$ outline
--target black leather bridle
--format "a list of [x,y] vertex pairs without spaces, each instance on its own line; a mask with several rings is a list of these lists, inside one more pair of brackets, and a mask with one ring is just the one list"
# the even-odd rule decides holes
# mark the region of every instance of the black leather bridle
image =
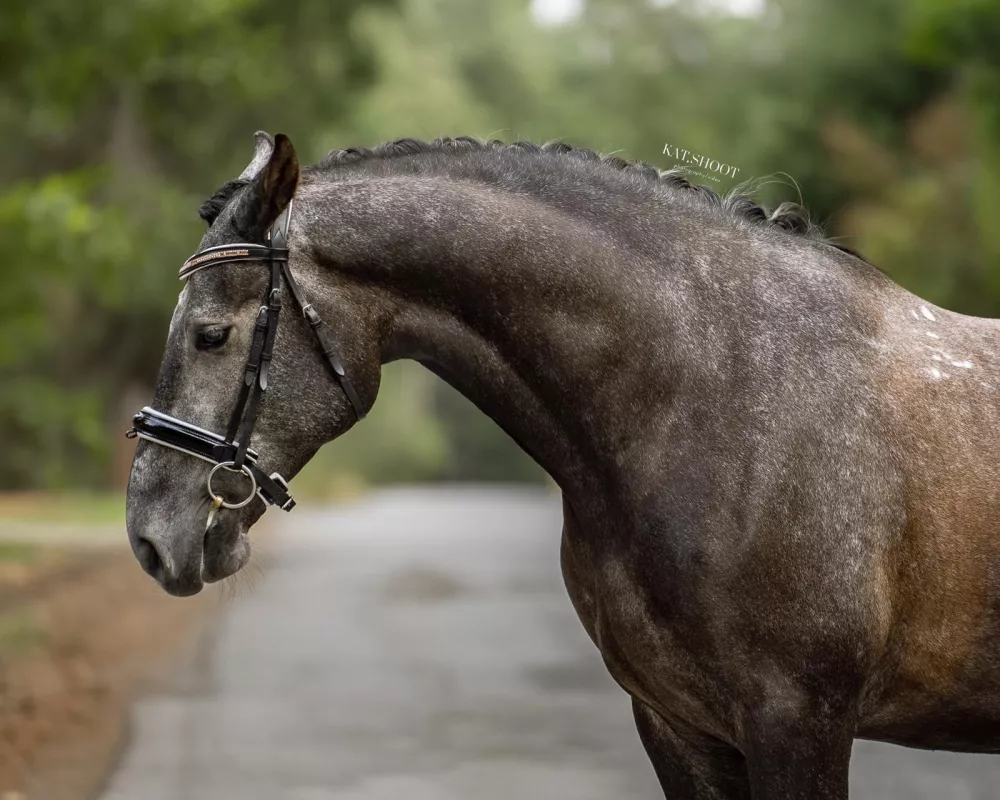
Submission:
[[[287,481],[277,473],[267,474],[258,465],[258,455],[249,445],[263,395],[267,388],[269,370],[281,307],[283,286],[287,286],[295,303],[310,326],[329,367],[360,419],[364,418],[365,411],[355,390],[347,376],[319,314],[303,295],[289,268],[288,232],[292,209],[291,202],[268,232],[265,245],[243,243],[225,244],[206,248],[189,257],[179,271],[180,280],[186,280],[203,269],[223,264],[242,262],[260,262],[270,266],[270,282],[265,301],[257,313],[250,351],[236,404],[225,435],[221,435],[147,407],[134,416],[132,428],[125,434],[130,438],[139,438],[186,453],[214,465],[207,478],[208,493],[216,507],[240,508],[248,504],[258,495],[267,503],[288,511],[296,504],[288,491]],[[220,469],[243,473],[251,482],[251,492],[242,502],[228,503],[211,488],[213,478]]]

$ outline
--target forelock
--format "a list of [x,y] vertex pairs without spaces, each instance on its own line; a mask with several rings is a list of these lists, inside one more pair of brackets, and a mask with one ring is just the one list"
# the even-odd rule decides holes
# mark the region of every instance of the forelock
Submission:
[[216,191],[214,195],[202,204],[198,212],[200,217],[211,227],[222,211],[238,192],[250,182],[239,178],[228,182]]

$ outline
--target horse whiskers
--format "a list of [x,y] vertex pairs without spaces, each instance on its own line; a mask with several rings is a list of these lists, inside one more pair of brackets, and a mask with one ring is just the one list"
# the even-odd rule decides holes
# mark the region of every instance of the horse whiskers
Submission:
[[241,589],[247,589],[251,594],[255,592],[258,578],[263,580],[264,574],[263,569],[254,557],[255,553],[251,549],[251,557],[243,567],[223,582],[224,596],[227,601],[233,601],[237,599]]

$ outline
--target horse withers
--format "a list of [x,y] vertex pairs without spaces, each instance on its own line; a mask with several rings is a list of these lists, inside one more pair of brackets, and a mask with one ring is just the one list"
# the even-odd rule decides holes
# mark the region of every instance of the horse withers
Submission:
[[571,601],[614,678],[631,695],[639,733],[668,798],[846,799],[852,742],[857,736],[923,748],[1000,752],[1000,536],[996,530],[999,451],[997,322],[954,314],[913,296],[859,256],[827,243],[796,206],[785,204],[771,215],[743,196],[722,197],[677,175],[562,145],[484,142],[465,137],[336,151],[304,171],[288,138],[259,135],[251,166],[204,205],[202,255],[247,249],[190,273],[174,313],[153,404],[141,420],[127,503],[128,536],[142,564],[171,594],[190,594],[241,569],[249,555],[248,531],[269,503],[284,505],[288,479],[325,443],[346,432],[375,401],[382,364],[405,357],[419,361],[468,396],[550,473],[563,496],[562,568]]

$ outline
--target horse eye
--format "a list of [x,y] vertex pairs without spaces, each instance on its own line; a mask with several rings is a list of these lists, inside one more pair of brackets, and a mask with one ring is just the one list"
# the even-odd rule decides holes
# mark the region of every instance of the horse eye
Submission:
[[199,350],[211,350],[219,348],[227,341],[230,331],[230,327],[210,327],[199,330],[196,336],[196,348]]

